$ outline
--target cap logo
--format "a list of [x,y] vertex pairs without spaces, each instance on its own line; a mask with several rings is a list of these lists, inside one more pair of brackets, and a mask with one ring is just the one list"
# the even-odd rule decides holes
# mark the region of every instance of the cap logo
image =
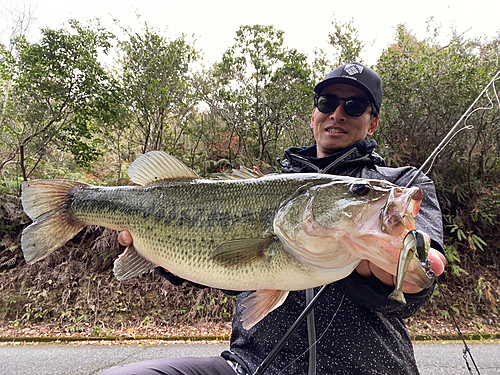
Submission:
[[361,74],[364,68],[362,65],[353,63],[348,63],[350,64],[346,64],[344,68],[344,72],[345,72],[351,76],[357,74]]

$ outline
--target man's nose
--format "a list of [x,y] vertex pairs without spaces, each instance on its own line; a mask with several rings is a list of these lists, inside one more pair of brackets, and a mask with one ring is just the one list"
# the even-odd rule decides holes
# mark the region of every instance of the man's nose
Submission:
[[345,112],[344,109],[345,100],[341,99],[340,100],[338,106],[336,107],[334,111],[330,113],[330,117],[335,119],[338,121],[346,120],[347,116]]

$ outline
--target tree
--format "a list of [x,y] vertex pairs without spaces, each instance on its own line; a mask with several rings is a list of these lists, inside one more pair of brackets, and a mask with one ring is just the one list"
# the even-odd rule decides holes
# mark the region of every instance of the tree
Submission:
[[311,72],[306,61],[306,56],[293,49],[285,48],[283,32],[276,30],[271,26],[242,26],[236,33],[235,44],[223,54],[222,62],[218,63],[201,78],[196,81],[195,85],[203,101],[227,124],[227,135],[236,134],[244,154],[244,162],[250,165],[256,161],[261,161],[271,165],[286,145],[302,143],[309,134],[308,124],[311,107],[312,87]]
[[336,50],[336,60],[332,66],[332,69],[336,67],[347,63],[354,62],[363,63],[361,56],[364,46],[362,42],[359,38],[358,32],[354,24],[353,19],[343,24],[336,20],[332,22],[335,31],[329,33],[329,44],[333,46]]
[[10,90],[12,83],[12,71],[10,71],[17,60],[18,54],[14,47],[14,40],[16,39],[25,37],[30,27],[33,17],[30,6],[28,10],[24,9],[23,10],[17,9],[12,10],[12,16],[10,38],[10,45],[7,47],[1,45],[2,48],[0,60],[2,64],[0,67],[0,74],[2,85],[3,95],[0,118],[0,126],[1,128],[5,114]]
[[[0,103],[0,129],[4,130],[3,123],[9,121],[9,114],[8,110],[9,96],[11,90],[16,62],[18,61],[18,52],[14,47],[16,39],[24,38],[30,29],[33,15],[29,6],[28,9],[24,9],[14,8],[11,12],[11,20],[6,22],[6,24],[11,24],[10,36],[9,38],[10,42],[8,46],[0,45],[0,95],[2,99]],[[10,139],[6,133],[2,131],[0,137],[0,174],[3,180],[4,174],[4,167],[9,164],[14,163],[16,155],[10,147]]]
[[19,52],[12,88],[12,99],[9,104],[12,117],[4,127],[11,136],[19,159],[19,165],[23,179],[27,180],[39,164],[42,159],[52,147],[71,152],[78,164],[86,164],[98,154],[92,139],[92,110],[110,83],[110,79],[98,61],[99,51],[107,52],[110,47],[111,34],[98,25],[85,27],[76,21],[69,21],[70,29],[41,29],[42,37],[40,42],[31,44],[23,37],[16,40],[16,48]]
[[[376,68],[383,80],[384,96],[379,128],[376,135],[381,151],[392,166],[413,165],[419,168],[470,106],[499,69],[500,40],[466,39],[456,34],[445,47],[440,45],[434,36],[420,41],[409,32],[404,25],[399,25],[396,41],[381,55]],[[435,183],[443,214],[446,231],[445,242],[448,259],[454,275],[469,273],[469,289],[477,288],[478,272],[484,280],[485,269],[477,266],[496,264],[500,261],[497,250],[500,239],[497,228],[500,223],[498,207],[500,203],[500,104],[494,84],[467,118],[461,122],[461,129],[437,157],[429,174]]]
[[3,180],[4,174],[4,168],[6,165],[14,162],[16,156],[11,147],[11,138],[6,129],[9,128],[5,125],[10,122],[10,111],[8,110],[9,106],[9,94],[11,90],[13,73],[13,68],[15,64],[15,58],[11,52],[1,44],[0,47],[0,87],[2,99],[2,104],[0,118],[0,175]]
[[[384,102],[380,128],[378,132],[380,142],[385,149],[386,155],[392,164],[420,166],[432,152],[479,94],[497,69],[496,63],[483,53],[494,46],[481,44],[474,40],[453,39],[447,46],[442,47],[432,38],[419,41],[407,31],[404,25],[399,25],[397,41],[379,59],[377,69],[384,82]],[[493,144],[497,143],[494,129],[490,125],[496,123],[497,111],[486,112],[480,111],[474,113],[463,125],[472,124],[475,120],[479,120],[471,131],[459,133],[453,141],[453,147],[449,147],[443,151],[436,167],[446,166],[450,161],[470,153],[471,141],[475,139],[473,148],[493,150]],[[482,106],[490,106],[486,99]],[[480,145],[477,136],[483,140]]]
[[142,34],[127,31],[129,39],[120,43],[120,47],[122,54],[122,74],[121,78],[127,107],[137,134],[134,140],[140,145],[142,153],[152,150],[158,150],[162,149],[171,153],[178,153],[181,146],[180,140],[186,124],[186,119],[195,103],[191,90],[189,71],[189,65],[199,57],[193,46],[189,44],[184,35],[174,40],[170,40],[160,35],[146,24]]

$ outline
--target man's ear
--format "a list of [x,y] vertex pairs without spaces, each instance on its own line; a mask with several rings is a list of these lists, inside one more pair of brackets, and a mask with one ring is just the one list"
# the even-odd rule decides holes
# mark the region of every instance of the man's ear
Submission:
[[373,135],[378,126],[378,117],[373,117],[371,120],[368,130],[367,135],[371,136],[372,135]]
[[313,129],[314,129],[314,120],[316,108],[314,108],[312,112],[311,119],[310,128]]

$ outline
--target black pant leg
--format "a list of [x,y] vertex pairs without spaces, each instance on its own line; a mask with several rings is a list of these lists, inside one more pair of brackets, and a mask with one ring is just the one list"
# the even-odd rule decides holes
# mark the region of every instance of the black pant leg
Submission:
[[100,373],[100,375],[235,375],[235,371],[230,366],[224,358],[220,357],[178,357],[176,358],[166,358],[123,365],[113,367]]

